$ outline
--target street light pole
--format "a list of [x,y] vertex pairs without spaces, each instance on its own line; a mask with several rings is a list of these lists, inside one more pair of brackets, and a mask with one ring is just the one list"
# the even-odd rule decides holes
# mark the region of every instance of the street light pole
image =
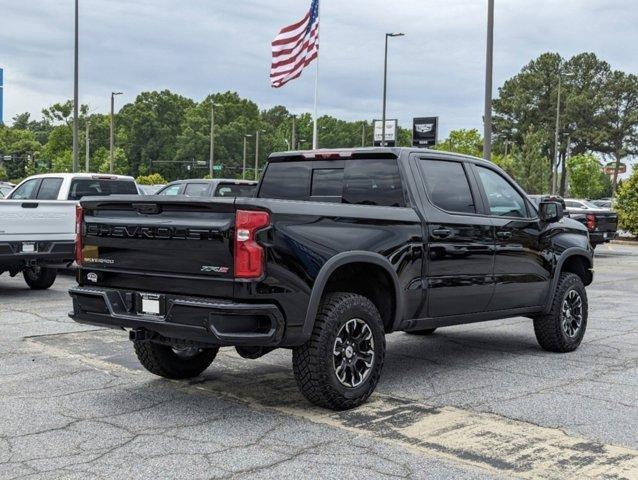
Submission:
[[78,147],[78,133],[79,111],[79,90],[78,86],[79,56],[78,54],[79,50],[79,0],[75,0],[75,18],[74,49],[74,99],[73,122],[73,146],[72,144],[73,154],[72,171],[76,172],[78,169],[79,152]]
[[90,122],[89,118],[87,117],[86,121],[85,144],[85,172],[88,173],[90,169],[90,140],[89,136]]
[[364,121],[362,124],[362,147],[365,147],[365,128],[366,126]]
[[492,101],[493,79],[493,48],[494,26],[494,0],[488,0],[488,14],[486,56],[486,69],[485,92],[484,119],[484,142],[483,155],[486,160],[491,160],[492,128]]
[[255,155],[254,177],[254,180],[258,180],[259,155],[259,147],[260,133],[265,133],[265,130],[257,130],[256,133]]
[[210,136],[209,159],[209,175],[212,180],[214,173],[214,131],[215,125],[214,108],[215,106],[214,102],[211,102],[211,115]]
[[555,130],[555,135],[554,156],[552,168],[552,194],[555,195],[557,190],[558,162],[559,164],[559,141],[560,119],[560,113],[561,91],[562,84],[561,65],[559,64],[558,80],[557,103],[556,111]]
[[243,153],[242,174],[242,179],[246,179],[246,173],[247,153],[247,139],[253,136],[249,134],[245,134],[244,136],[243,149]]
[[291,144],[291,150],[295,151],[296,147],[296,115],[292,115],[292,125]]
[[388,39],[392,37],[400,37],[406,35],[403,33],[385,33],[385,43],[384,66],[384,72],[383,95],[383,101],[382,124],[382,128],[381,147],[386,145],[385,137],[386,125],[386,117],[387,95],[387,74],[388,52]]
[[110,124],[110,166],[109,170],[112,175],[114,171],[114,131],[115,127],[114,122],[114,96],[123,94],[120,92],[111,92],[111,101]]

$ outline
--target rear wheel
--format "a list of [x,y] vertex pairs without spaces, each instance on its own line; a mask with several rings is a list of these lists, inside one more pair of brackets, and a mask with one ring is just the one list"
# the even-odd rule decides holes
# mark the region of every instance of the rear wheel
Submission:
[[432,328],[430,329],[426,329],[410,331],[404,332],[411,335],[422,336],[428,336],[433,334],[437,329],[436,328]]
[[542,348],[548,351],[561,353],[575,351],[582,341],[586,330],[588,315],[588,303],[586,291],[581,278],[572,273],[562,273],[560,277],[550,312],[534,318],[534,327],[537,340]]
[[56,279],[57,273],[56,269],[41,267],[32,267],[23,271],[23,274],[25,281],[30,288],[34,290],[44,290],[50,288],[54,283]]
[[208,368],[218,353],[219,348],[198,348],[194,347],[178,348],[151,342],[134,341],[134,345],[135,353],[142,366],[151,373],[165,378],[174,379],[185,379],[198,376]]
[[319,406],[335,410],[344,410],[353,408],[365,402],[375,389],[380,376],[385,354],[385,331],[379,312],[373,303],[365,297],[350,293],[330,293],[323,300],[309,341],[293,350],[293,369],[296,381],[303,395],[311,402]]

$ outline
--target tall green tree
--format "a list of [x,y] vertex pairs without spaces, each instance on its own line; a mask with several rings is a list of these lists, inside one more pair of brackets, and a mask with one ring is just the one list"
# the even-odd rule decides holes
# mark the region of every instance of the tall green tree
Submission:
[[603,191],[604,187],[600,179],[601,165],[597,158],[591,154],[581,154],[573,156],[568,159],[567,166],[569,177],[570,194],[575,197],[589,199],[594,198],[598,198]]

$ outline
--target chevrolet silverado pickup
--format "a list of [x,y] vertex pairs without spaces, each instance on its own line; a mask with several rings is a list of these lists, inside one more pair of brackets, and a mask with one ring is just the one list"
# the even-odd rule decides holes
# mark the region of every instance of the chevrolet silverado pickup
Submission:
[[593,248],[599,245],[612,241],[617,237],[618,221],[618,214],[607,208],[599,207],[595,204],[586,200],[570,199],[565,199],[566,211],[570,217],[586,226],[589,232],[590,242]]
[[429,336],[441,327],[520,316],[530,318],[538,342],[545,351],[568,352],[577,349],[586,331],[588,308],[585,286],[592,282],[593,255],[586,227],[563,216],[562,204],[542,201],[536,209],[519,186],[494,164],[477,158],[419,149],[373,148],[353,150],[291,152],[272,154],[253,198],[116,197],[83,199],[77,211],[78,285],[69,291],[74,305],[70,315],[76,322],[127,330],[140,363],[152,374],[180,380],[200,375],[213,361],[220,347],[234,347],[244,358],[257,358],[277,348],[291,348],[294,376],[303,395],[316,405],[341,411],[364,403],[378,383],[386,353],[385,335],[398,331]]
[[84,174],[45,174],[30,177],[23,181],[9,194],[7,199],[0,202],[0,275],[7,270],[12,277],[21,272],[28,286],[33,289],[48,289],[55,281],[58,267],[68,266],[74,261],[75,227],[75,207],[79,199],[86,196],[107,195],[115,193],[128,194],[136,194],[137,188],[134,179],[130,177]]

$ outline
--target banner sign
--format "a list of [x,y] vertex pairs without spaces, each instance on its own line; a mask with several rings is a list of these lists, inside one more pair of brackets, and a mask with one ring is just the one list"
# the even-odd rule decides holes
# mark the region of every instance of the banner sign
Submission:
[[[398,125],[398,120],[393,119],[391,120],[386,120],[385,135],[385,146],[391,147],[396,146],[397,135]],[[374,146],[381,146],[381,141],[383,133],[382,130],[383,130],[382,126],[383,124],[382,120],[374,120]]]
[[413,119],[413,146],[424,148],[435,146],[438,140],[438,117],[421,117]]

